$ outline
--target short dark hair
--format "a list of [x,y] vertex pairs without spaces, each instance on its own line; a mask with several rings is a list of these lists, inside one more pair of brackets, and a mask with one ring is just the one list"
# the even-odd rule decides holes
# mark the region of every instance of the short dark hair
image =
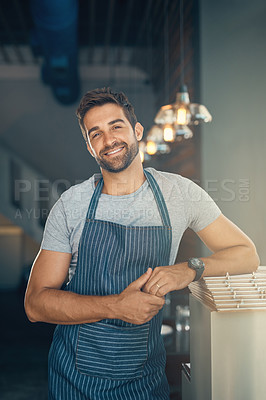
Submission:
[[76,113],[83,136],[86,142],[88,141],[86,131],[84,124],[84,119],[85,115],[88,111],[94,107],[104,105],[110,103],[116,104],[122,108],[125,115],[134,130],[137,120],[133,107],[123,92],[114,92],[111,88],[107,87],[108,88],[98,88],[94,90],[89,91],[83,96],[77,109]]

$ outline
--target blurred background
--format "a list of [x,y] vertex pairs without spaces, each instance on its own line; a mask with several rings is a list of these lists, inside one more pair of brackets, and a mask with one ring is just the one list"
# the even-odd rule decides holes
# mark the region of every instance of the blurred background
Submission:
[[[45,324],[29,324],[23,310],[23,298],[31,265],[38,251],[46,219],[50,209],[64,190],[98,172],[98,166],[88,153],[75,116],[75,111],[82,95],[94,88],[108,86],[126,93],[147,135],[161,106],[174,103],[181,84],[186,82],[191,102],[205,104],[212,116],[212,123],[191,127],[193,137],[172,142],[167,153],[157,153],[144,159],[144,165],[183,175],[193,180],[209,192],[224,214],[246,232],[256,244],[263,266],[266,262],[266,248],[264,244],[264,231],[266,226],[265,201],[266,196],[265,173],[266,130],[265,126],[266,60],[266,5],[264,0],[226,0],[222,1],[204,0],[156,0],[64,0],[39,1],[0,0],[0,88],[1,98],[0,121],[0,294],[1,308],[0,391],[2,400],[25,399],[46,399],[47,355],[53,327]],[[180,398],[180,363],[189,360],[189,342],[186,334],[182,338],[175,335],[165,341],[168,348],[168,373],[173,399]],[[187,230],[182,241],[177,261],[185,260],[191,256],[201,256],[209,254],[193,232]],[[175,329],[176,305],[187,305],[188,291],[171,295],[164,317]]]

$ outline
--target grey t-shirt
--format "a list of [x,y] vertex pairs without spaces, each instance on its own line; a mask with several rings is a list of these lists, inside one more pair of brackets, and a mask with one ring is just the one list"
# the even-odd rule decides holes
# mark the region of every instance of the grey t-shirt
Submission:
[[[192,181],[176,174],[158,171],[152,168],[147,168],[157,181],[163,194],[169,214],[173,233],[170,260],[170,265],[174,263],[178,252],[179,244],[185,230],[190,228],[197,232],[203,229],[216,219],[221,213],[219,208],[205,191]],[[73,186],[63,193],[50,212],[45,228],[41,248],[48,250],[71,253],[72,257],[69,273],[70,280],[75,271],[77,261],[79,240],[83,229],[90,200],[95,188],[95,182],[100,178],[101,174],[95,174],[94,176],[80,184]],[[101,194],[96,212],[95,218],[129,226],[161,226],[162,222],[153,194],[147,181],[147,179],[137,191],[128,195],[116,196]]]

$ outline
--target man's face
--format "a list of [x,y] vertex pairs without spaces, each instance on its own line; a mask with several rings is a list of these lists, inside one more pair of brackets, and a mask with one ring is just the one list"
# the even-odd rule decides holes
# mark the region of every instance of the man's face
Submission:
[[134,131],[129,121],[125,116],[122,108],[115,104],[109,103],[102,106],[97,106],[88,111],[85,115],[84,120],[84,125],[87,131],[88,143],[87,147],[90,152],[95,158],[100,167],[110,172],[120,172],[124,170],[130,165],[137,155],[139,151],[138,142],[142,137],[143,129],[141,125],[137,123]]

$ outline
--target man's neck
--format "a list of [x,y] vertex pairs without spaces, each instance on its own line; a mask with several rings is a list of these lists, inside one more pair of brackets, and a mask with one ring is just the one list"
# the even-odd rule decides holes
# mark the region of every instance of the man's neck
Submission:
[[103,181],[104,179],[103,193],[115,196],[120,196],[129,194],[133,193],[139,189],[142,185],[146,179],[144,174],[143,169],[141,162],[140,163],[137,156],[129,167],[122,171],[118,173],[112,173],[102,169]]

